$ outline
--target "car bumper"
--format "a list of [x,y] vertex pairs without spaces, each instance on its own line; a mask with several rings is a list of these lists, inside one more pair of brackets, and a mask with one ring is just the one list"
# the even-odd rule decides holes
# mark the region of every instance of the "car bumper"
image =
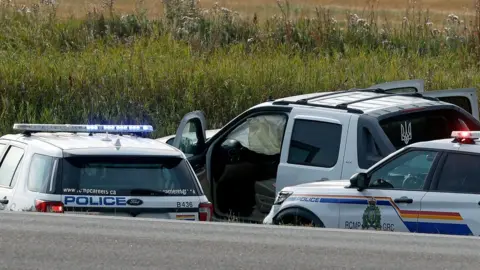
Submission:
[[273,219],[278,212],[280,208],[280,205],[273,205],[268,215],[264,218],[263,223],[263,224],[267,225],[271,225],[274,224],[273,221]]

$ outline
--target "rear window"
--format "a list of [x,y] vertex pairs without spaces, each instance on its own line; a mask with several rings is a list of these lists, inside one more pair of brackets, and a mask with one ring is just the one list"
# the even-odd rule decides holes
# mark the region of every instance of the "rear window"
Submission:
[[62,163],[61,173],[63,194],[90,195],[137,196],[196,196],[200,195],[196,180],[186,160],[174,157],[120,157],[83,156],[79,157],[63,158]]
[[380,122],[381,127],[389,139],[396,149],[399,149],[407,145],[418,142],[440,139],[450,138],[452,130],[479,130],[480,126],[478,122],[472,121],[463,114],[453,109],[437,109],[439,110],[423,111],[405,114],[385,119]]

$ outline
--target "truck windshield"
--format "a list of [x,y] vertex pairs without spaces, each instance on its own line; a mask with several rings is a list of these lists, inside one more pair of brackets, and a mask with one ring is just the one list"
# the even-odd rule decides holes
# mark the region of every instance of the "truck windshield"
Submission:
[[150,157],[100,156],[79,156],[66,158],[62,159],[61,180],[63,194],[89,195],[146,196],[199,196],[199,191],[195,177],[186,160],[176,157]]
[[452,130],[480,130],[480,121],[473,121],[460,112],[453,109],[439,109],[437,110],[419,112],[414,112],[381,120],[380,125],[387,136],[395,148],[399,149],[407,145],[418,142],[440,139],[450,138]]

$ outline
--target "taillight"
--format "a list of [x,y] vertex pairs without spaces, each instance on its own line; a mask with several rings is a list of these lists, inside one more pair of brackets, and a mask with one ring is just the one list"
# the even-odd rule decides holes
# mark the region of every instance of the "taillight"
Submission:
[[47,212],[60,213],[64,213],[64,206],[62,202],[56,201],[50,201],[36,200],[35,203],[35,207],[38,212]]
[[199,220],[202,221],[212,221],[213,210],[213,206],[212,203],[208,202],[204,203],[200,203],[199,206]]

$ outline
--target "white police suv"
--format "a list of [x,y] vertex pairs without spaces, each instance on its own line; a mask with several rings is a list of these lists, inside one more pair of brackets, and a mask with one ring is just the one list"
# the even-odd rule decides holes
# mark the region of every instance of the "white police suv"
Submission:
[[15,124],[13,129],[21,132],[0,137],[0,210],[13,211],[26,211],[123,216],[189,220],[210,221],[212,216],[212,205],[206,197],[191,166],[182,152],[167,144],[141,136],[154,131],[151,125],[64,125],[42,124]]
[[354,229],[359,229],[464,235],[480,235],[480,158],[480,145],[477,141],[480,136],[480,131],[453,131],[452,135],[453,139],[446,139],[415,143],[405,147],[391,154],[365,172],[354,174],[349,181],[328,181],[297,185],[283,188],[279,194],[269,214],[263,221],[267,224],[286,224],[301,225],[309,224],[320,227]]

